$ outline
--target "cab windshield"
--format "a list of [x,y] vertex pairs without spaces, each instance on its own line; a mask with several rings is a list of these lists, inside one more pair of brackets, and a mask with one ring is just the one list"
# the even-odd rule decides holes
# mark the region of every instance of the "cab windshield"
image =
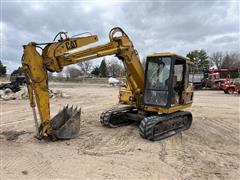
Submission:
[[170,79],[171,59],[171,57],[149,57],[147,61],[146,78],[145,87],[144,98],[144,102],[145,104],[161,106],[166,106],[168,101],[168,90]]
[[168,90],[168,85],[170,70],[171,62],[171,58],[169,57],[162,57],[164,58],[159,57],[156,59],[153,60],[155,61],[149,61],[148,65],[147,74],[146,89],[153,90]]

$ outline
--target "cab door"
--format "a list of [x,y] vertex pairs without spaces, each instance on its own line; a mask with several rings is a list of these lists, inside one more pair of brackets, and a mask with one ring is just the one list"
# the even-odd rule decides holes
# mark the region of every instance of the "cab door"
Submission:
[[146,106],[147,105],[162,107],[170,107],[171,105],[171,91],[172,87],[173,57],[171,56],[155,56],[151,57],[147,57],[145,75],[144,89],[143,102]]
[[173,65],[173,69],[172,88],[171,105],[172,107],[175,106],[187,104],[192,102],[193,96],[193,91],[192,86],[189,82],[189,78],[190,64],[184,59],[177,56],[177,57],[174,58]]
[[193,66],[194,65],[190,63],[186,63],[185,68],[186,66],[184,73],[184,89],[182,93],[182,104],[188,104],[193,102],[193,94],[194,96],[193,89],[193,84],[191,83],[189,77],[190,79],[189,74],[191,73]]

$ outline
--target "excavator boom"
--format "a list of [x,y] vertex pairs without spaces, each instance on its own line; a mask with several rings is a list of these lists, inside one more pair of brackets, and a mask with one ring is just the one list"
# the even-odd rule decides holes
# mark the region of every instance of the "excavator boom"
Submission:
[[[123,63],[127,72],[127,80],[128,88],[132,93],[136,103],[135,102],[136,107],[141,105],[141,99],[140,94],[142,93],[144,81],[144,71],[136,50],[135,50],[131,41],[124,31],[120,27],[115,27],[110,31],[109,36],[110,42],[103,45],[85,49],[86,50],[78,50],[80,48],[95,42],[98,40],[96,35],[71,39],[72,38],[67,38],[58,42],[48,43],[44,48],[41,55],[36,49],[40,46],[36,43],[30,43],[24,46],[24,53],[22,63],[27,80],[27,86],[29,94],[30,104],[33,109],[35,122],[37,122],[35,110],[35,106],[37,105],[41,121],[41,124],[39,128],[39,136],[42,137],[46,135],[59,139],[59,136],[53,133],[54,132],[52,122],[50,119],[50,111],[48,87],[48,76],[47,71],[55,72],[59,72],[66,66],[86,61],[109,55],[116,55]],[[69,110],[67,106],[59,113],[63,116],[55,116],[54,122],[66,122],[71,118],[73,110]],[[68,112],[68,119],[62,120],[65,116],[63,112]],[[74,113],[76,119],[76,114],[80,114],[80,110],[75,110]],[[120,32],[121,36],[114,36]],[[65,139],[63,134],[60,139]],[[68,135],[67,139],[72,137]],[[75,134],[71,135],[75,137]]]
[[[105,44],[93,47],[86,47],[99,39],[94,35],[83,37],[68,38],[65,32],[58,33],[61,39],[57,42],[46,43],[41,54],[36,50],[43,44],[31,43],[24,46],[24,52],[22,64],[26,75],[30,104],[33,110],[37,130],[40,138],[47,136],[54,140],[57,139],[70,139],[78,136],[80,128],[80,109],[72,107],[66,106],[52,119],[50,119],[50,111],[48,87],[48,71],[53,72],[60,72],[64,67],[69,65],[92,60],[101,57],[111,55],[115,55],[118,59],[122,61],[126,71],[126,86],[119,94],[119,103],[126,106],[120,107],[112,108],[103,112],[100,117],[101,124],[106,127],[117,127],[130,122],[128,121],[141,121],[139,128],[140,136],[153,141],[163,139],[190,128],[192,121],[192,114],[182,110],[191,106],[193,99],[193,90],[192,85],[189,81],[189,71],[192,63],[186,58],[173,53],[157,53],[147,56],[145,72],[139,58],[137,51],[135,50],[132,42],[125,32],[120,27],[114,27],[109,34],[109,41]],[[39,128],[35,107],[37,106],[41,122]],[[62,34],[67,37],[61,38]]]

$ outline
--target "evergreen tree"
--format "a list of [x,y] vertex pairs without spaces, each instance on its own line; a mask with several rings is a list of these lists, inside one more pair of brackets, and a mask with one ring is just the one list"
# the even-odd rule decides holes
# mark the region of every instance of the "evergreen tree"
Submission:
[[94,76],[99,76],[100,71],[99,73],[99,67],[95,67],[92,71],[91,74],[96,75]]
[[1,61],[0,62],[0,75],[1,77],[6,76],[6,66],[3,65]]
[[186,55],[186,56],[192,60],[194,64],[196,69],[198,70],[196,71],[202,72],[210,67],[209,66],[208,56],[205,50],[195,50],[190,52]]
[[105,59],[103,59],[100,65],[99,70],[99,75],[102,77],[107,77],[108,73],[107,71],[107,67]]
[[11,76],[23,76],[24,74],[23,68],[22,67],[18,67],[18,69],[14,70],[11,74]]

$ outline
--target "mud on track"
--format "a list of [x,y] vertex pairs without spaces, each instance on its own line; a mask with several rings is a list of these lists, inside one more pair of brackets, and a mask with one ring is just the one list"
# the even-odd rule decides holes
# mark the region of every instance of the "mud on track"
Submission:
[[[240,98],[238,97],[227,95],[220,91],[195,91],[194,104],[190,110],[193,114],[193,124],[190,130],[184,132],[159,142],[150,142],[142,139],[138,133],[138,124],[134,124],[124,127],[110,129],[102,127],[99,122],[100,113],[107,108],[117,104],[118,88],[105,85],[90,84],[60,83],[55,83],[50,85],[52,89],[58,89],[70,95],[71,99],[51,99],[52,116],[67,103],[80,106],[82,109],[80,138],[74,140],[50,143],[41,141],[34,139],[34,127],[31,108],[29,108],[27,100],[1,101],[0,137],[1,169],[0,179],[21,179],[25,178],[38,179],[52,179],[56,178],[61,179],[237,179],[240,177],[239,164],[240,160],[239,143],[240,134],[239,104]],[[12,139],[8,137],[9,133],[18,134]]]

